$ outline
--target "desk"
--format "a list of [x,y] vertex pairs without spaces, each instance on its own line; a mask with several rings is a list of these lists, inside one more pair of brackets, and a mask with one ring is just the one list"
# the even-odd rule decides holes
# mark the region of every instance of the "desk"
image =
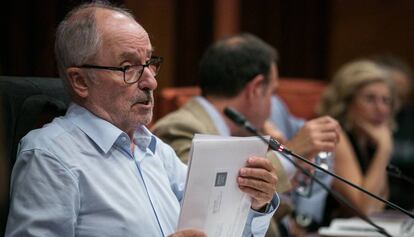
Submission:
[[[375,228],[359,218],[351,218],[347,219],[334,219],[329,227],[325,227],[319,229],[319,235],[310,235],[307,237],[326,236],[383,236],[383,235],[375,231]],[[401,236],[414,236],[414,220],[398,212],[394,211],[388,211],[388,210],[382,213],[370,216],[370,219],[378,225],[382,227],[391,235],[396,237]],[[401,234],[403,229],[405,229],[407,234],[405,235]]]

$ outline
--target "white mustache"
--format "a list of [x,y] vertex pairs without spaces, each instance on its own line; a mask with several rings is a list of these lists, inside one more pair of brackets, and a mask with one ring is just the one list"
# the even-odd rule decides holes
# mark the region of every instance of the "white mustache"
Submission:
[[144,91],[145,94],[140,96],[139,96],[133,100],[133,104],[139,103],[146,102],[152,103],[153,101],[153,95],[152,91]]

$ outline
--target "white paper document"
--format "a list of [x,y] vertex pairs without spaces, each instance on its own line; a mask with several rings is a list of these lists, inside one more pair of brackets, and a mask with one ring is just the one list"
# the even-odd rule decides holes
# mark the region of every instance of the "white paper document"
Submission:
[[240,237],[243,231],[251,204],[250,197],[239,189],[236,180],[240,169],[246,166],[247,159],[251,156],[260,156],[264,157],[268,146],[256,137],[226,137],[196,134],[192,142],[192,146],[190,152],[190,161],[185,192],[178,225],[178,230],[186,228],[196,228],[204,231],[210,237]]
[[[358,218],[354,218],[344,219],[339,218],[332,221],[329,227],[324,227],[319,229],[319,235],[326,236],[379,236],[385,236],[377,232],[375,228],[364,221]],[[413,224],[412,220],[408,219],[398,219],[370,218],[373,222],[386,230],[391,236],[396,237],[410,237],[414,236],[414,231]]]

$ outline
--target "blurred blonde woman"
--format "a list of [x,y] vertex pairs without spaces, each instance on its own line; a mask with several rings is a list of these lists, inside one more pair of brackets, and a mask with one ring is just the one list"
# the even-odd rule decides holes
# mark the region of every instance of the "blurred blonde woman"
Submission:
[[[389,73],[382,67],[369,60],[357,60],[346,64],[340,68],[323,95],[317,111],[320,115],[330,115],[339,121],[343,129],[339,143],[336,149],[334,171],[339,175],[375,194],[387,199],[388,191],[386,167],[389,162],[393,148],[392,131],[394,124],[393,117],[395,105],[395,98],[394,85]],[[370,214],[381,211],[384,207],[381,203],[366,195],[336,180],[333,183],[333,188],[345,197],[359,210],[366,214]],[[325,223],[336,217],[341,217],[354,215],[348,208],[343,208],[330,197],[327,202],[325,209]]]

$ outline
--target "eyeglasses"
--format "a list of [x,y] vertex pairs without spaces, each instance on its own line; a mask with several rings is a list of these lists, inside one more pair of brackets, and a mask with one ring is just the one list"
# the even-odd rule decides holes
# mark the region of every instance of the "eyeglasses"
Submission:
[[392,102],[392,100],[390,97],[386,96],[382,96],[378,95],[379,96],[372,94],[361,94],[360,96],[359,94],[359,99],[363,102],[367,104],[375,104],[379,102],[380,103],[389,106],[391,106]]
[[126,84],[132,84],[138,81],[142,75],[145,68],[146,67],[148,67],[153,76],[156,77],[158,74],[160,70],[163,59],[162,57],[154,56],[152,56],[145,64],[139,65],[130,65],[121,67],[101,66],[97,65],[85,64],[77,67],[81,68],[98,69],[115,71],[119,71],[123,72],[123,78]]

